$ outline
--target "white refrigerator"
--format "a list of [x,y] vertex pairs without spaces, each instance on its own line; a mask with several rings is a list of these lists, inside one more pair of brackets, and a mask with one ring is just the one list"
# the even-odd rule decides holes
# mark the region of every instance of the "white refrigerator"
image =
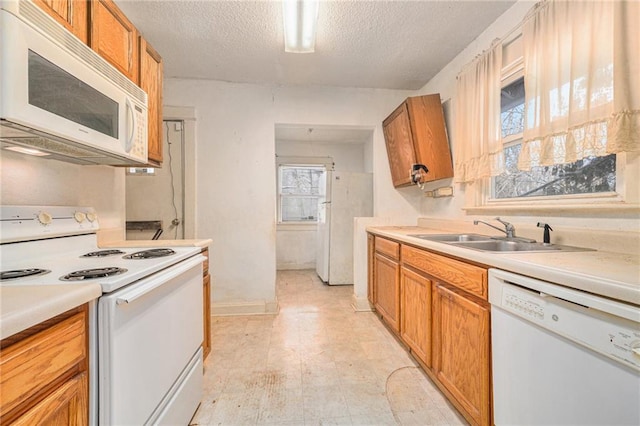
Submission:
[[322,281],[330,285],[346,285],[353,284],[353,231],[354,217],[370,217],[373,213],[373,186],[371,173],[365,173],[326,171],[326,179],[321,179],[321,186],[325,184],[325,197],[319,199],[317,237],[316,270]]

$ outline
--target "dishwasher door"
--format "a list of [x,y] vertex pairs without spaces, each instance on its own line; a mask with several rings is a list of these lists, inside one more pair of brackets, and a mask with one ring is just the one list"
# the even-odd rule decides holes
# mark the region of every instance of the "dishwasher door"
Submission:
[[[489,271],[489,296],[492,307],[492,350],[494,422],[498,425],[640,425],[640,358],[634,352],[634,346],[640,344],[640,323],[631,319],[640,318],[638,308],[544,282],[500,271]],[[626,318],[602,311],[612,303],[612,311],[625,314]]]

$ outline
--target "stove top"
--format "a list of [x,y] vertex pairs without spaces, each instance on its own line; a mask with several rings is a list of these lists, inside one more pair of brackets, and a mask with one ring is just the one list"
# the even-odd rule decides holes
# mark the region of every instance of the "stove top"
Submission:
[[127,269],[115,267],[103,267],[99,268],[95,268],[84,270],[75,271],[61,277],[60,278],[61,281],[76,281],[89,280],[99,278],[110,277],[110,276],[122,274],[127,272]]
[[176,253],[174,250],[167,248],[156,248],[154,249],[149,249],[141,251],[136,252],[125,256],[122,258],[129,259],[148,259],[169,256],[173,255]]
[[112,249],[108,250],[103,250],[93,251],[82,255],[81,257],[104,257],[117,255],[121,254],[125,254],[125,252],[120,250],[115,249]]
[[139,248],[123,247],[101,250],[97,244],[97,217],[91,208],[69,207],[24,206],[0,206],[0,268],[2,272],[0,286],[73,284],[96,283],[101,285],[103,293],[108,293],[156,273],[200,252],[199,247],[156,247],[145,250]]
[[52,271],[38,268],[24,268],[26,269],[21,269],[4,271],[0,271],[0,281],[5,281],[27,277],[38,276],[50,273]]

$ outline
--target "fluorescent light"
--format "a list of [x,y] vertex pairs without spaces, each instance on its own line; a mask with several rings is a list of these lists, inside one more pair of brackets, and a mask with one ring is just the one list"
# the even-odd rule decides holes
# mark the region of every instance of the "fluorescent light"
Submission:
[[27,148],[19,146],[9,146],[4,148],[7,150],[35,156],[47,156],[51,154],[47,153],[37,150],[38,149]]
[[318,10],[319,4],[318,0],[283,0],[284,36],[285,34],[285,51],[295,53],[310,53],[315,51],[315,41],[317,25]]

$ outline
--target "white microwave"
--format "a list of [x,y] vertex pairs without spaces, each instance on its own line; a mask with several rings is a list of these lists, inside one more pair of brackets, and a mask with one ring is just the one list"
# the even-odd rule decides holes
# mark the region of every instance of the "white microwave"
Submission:
[[0,140],[4,148],[80,164],[142,165],[147,163],[147,127],[148,113],[146,93],[30,1],[0,1]]

